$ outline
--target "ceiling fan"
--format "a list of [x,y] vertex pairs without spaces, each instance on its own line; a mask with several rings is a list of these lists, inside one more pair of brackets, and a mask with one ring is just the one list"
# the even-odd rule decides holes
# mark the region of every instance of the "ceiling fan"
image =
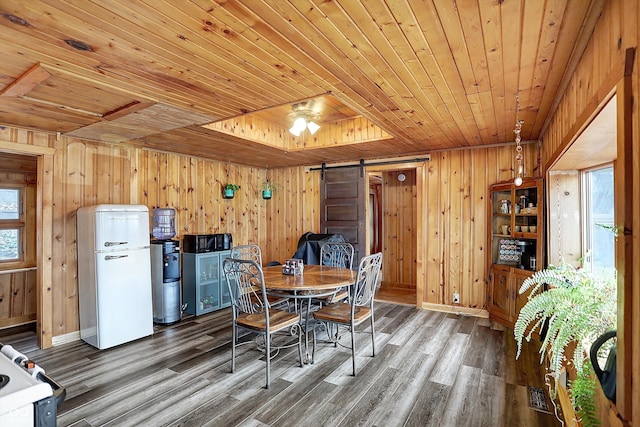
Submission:
[[288,115],[293,122],[292,127],[288,130],[297,137],[307,128],[312,135],[316,133],[320,127],[316,122],[320,119],[320,114],[314,111],[314,100],[303,101],[292,105],[292,112]]

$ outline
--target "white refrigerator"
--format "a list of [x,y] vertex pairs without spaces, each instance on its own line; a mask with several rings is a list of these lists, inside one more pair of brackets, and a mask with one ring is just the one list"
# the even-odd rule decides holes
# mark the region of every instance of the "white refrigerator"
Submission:
[[101,350],[153,334],[153,318],[148,207],[141,205],[124,205],[102,204],[93,206],[80,207],[77,211],[77,234],[80,338]]

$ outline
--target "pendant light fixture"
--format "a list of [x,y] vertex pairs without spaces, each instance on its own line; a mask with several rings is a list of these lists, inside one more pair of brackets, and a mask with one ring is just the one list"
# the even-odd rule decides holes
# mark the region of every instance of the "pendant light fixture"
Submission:
[[516,92],[516,122],[514,131],[515,135],[516,149],[516,154],[515,158],[517,167],[516,176],[513,183],[517,186],[521,185],[523,181],[523,156],[521,142],[521,128],[523,121],[519,119],[520,106],[519,101],[519,92]]
[[312,135],[318,131],[320,127],[316,122],[319,118],[319,114],[313,110],[314,104],[313,100],[297,103],[292,105],[292,112],[290,115],[293,120],[293,126],[289,129],[290,133],[298,137],[307,129]]

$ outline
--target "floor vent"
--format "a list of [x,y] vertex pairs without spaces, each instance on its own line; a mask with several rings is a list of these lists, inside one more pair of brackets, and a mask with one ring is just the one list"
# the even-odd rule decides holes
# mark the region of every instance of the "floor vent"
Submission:
[[528,387],[529,393],[529,407],[534,410],[546,413],[551,413],[547,396],[544,389],[530,386]]

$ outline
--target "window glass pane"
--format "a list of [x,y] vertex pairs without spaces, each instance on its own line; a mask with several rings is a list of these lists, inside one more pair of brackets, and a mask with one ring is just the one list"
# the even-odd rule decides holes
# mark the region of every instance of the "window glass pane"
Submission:
[[19,219],[19,203],[20,189],[0,189],[0,219]]
[[615,238],[613,231],[614,221],[613,167],[607,167],[607,168],[595,170],[588,172],[590,176],[588,216],[590,217],[589,231],[590,237],[592,271],[601,271],[605,269],[615,268],[615,258],[614,254]]
[[19,259],[19,230],[15,229],[0,229],[0,261],[10,260],[14,260]]

